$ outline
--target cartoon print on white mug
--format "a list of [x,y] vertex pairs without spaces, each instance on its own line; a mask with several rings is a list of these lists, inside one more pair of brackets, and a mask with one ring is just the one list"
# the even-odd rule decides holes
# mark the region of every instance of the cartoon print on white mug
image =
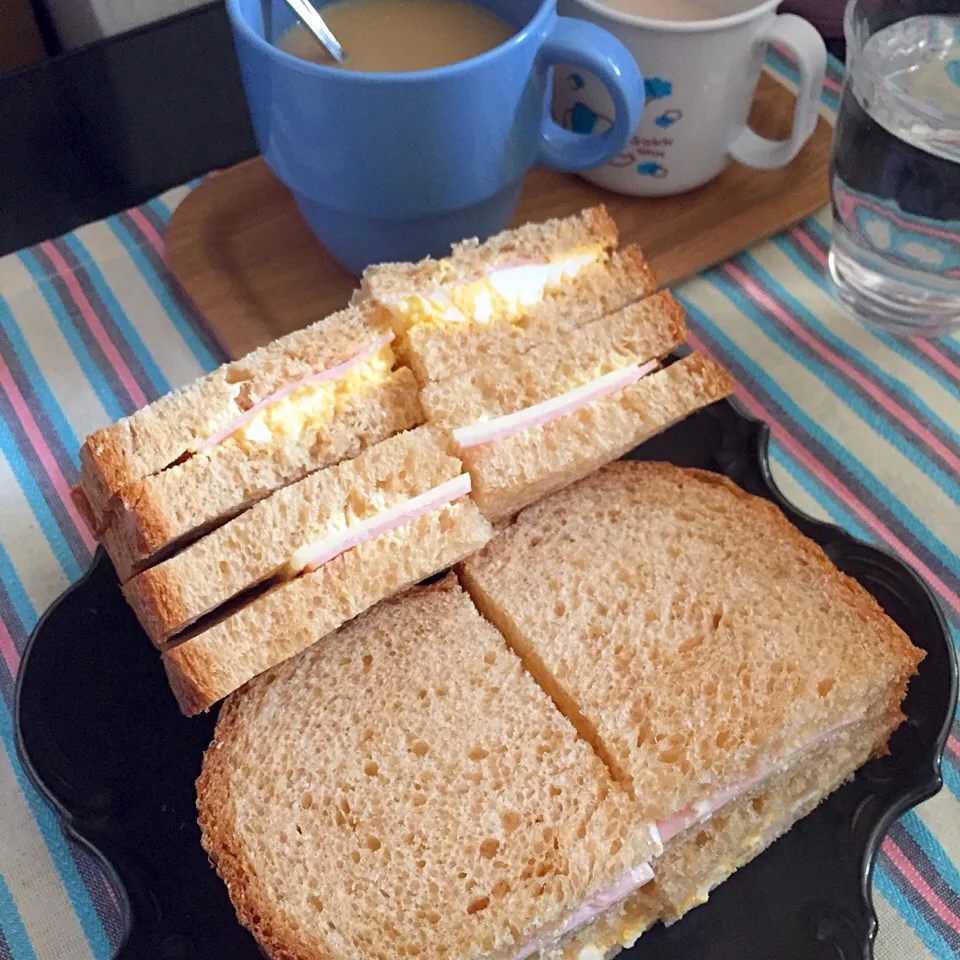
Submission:
[[[604,188],[628,195],[671,195],[694,189],[719,176],[733,160],[758,169],[773,169],[790,163],[815,130],[826,65],[826,51],[821,37],[811,25],[795,15],[777,15],[778,0],[743,0],[725,5],[729,15],[697,20],[658,20],[614,9],[600,0],[557,0],[560,15],[589,21],[612,32],[631,51],[644,77],[646,103],[643,116],[628,145],[609,163],[581,175]],[[748,127],[748,117],[768,46],[778,43],[790,52],[799,65],[799,93],[791,135],[783,141],[765,140]],[[558,122],[576,132],[603,129],[615,111],[605,90],[588,71],[577,68],[580,84],[574,89],[569,81],[572,67],[557,66],[554,89],[554,115]]]
[[[576,100],[558,121],[561,125],[575,133],[585,135],[596,133],[601,133],[613,126],[612,120],[595,112],[593,108],[581,100]],[[585,88],[585,80],[579,72],[573,72],[567,80],[571,90],[577,91]]]

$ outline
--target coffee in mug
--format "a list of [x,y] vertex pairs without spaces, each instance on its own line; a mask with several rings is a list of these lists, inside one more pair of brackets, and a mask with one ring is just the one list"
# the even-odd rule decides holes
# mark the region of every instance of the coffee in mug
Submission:
[[724,14],[723,10],[714,5],[700,0],[603,0],[603,5],[613,10],[632,15],[667,21],[692,21],[713,19]]
[[339,64],[302,23],[297,23],[282,34],[276,44],[278,48],[292,55],[311,62],[352,71],[384,73],[420,71],[449,65],[472,58],[495,48],[514,35],[515,30],[490,10],[466,0],[342,0],[323,7],[322,12],[325,21],[348,56]]

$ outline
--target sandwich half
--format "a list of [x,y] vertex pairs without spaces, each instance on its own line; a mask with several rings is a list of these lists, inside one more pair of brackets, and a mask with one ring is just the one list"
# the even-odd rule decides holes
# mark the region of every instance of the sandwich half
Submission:
[[224,705],[196,787],[203,846],[227,886],[238,915],[269,957],[338,960],[425,958],[505,960],[560,956],[574,934],[588,943],[593,925],[651,877],[650,860],[659,852],[656,831],[637,817],[634,805],[601,764],[451,577],[433,587],[419,588],[377,606],[328,639],[248,685]]
[[434,574],[485,545],[493,530],[470,498],[470,479],[459,460],[445,451],[445,438],[427,426],[387,439],[351,460],[315,473],[279,491],[173,557],[141,573],[123,588],[147,633],[162,650],[167,673],[182,710],[188,714],[202,711],[259,673],[304,649],[381,599]]
[[601,205],[565,219],[525,225],[502,233],[480,245],[474,240],[455,245],[450,257],[440,260],[426,259],[416,264],[380,264],[367,269],[355,298],[373,304],[397,333],[397,351],[422,383],[445,378],[470,367],[479,356],[507,360],[547,337],[555,337],[653,292],[655,278],[637,246],[610,254],[617,242],[616,226]]
[[366,447],[423,421],[414,377],[408,369],[396,367],[390,327],[377,321],[369,307],[352,307],[232,362],[87,438],[80,452],[80,484],[74,495],[98,539],[105,545],[123,581],[188,540],[223,522],[271,492],[328,465],[356,456]]
[[661,292],[581,326],[562,338],[545,342],[508,361],[477,359],[469,371],[425,386],[420,397],[428,421],[453,432],[459,454],[471,473],[475,501],[490,519],[501,520],[548,494],[583,477],[699,409],[732,393],[733,382],[726,371],[704,354],[694,354],[668,365],[665,357],[685,340],[684,310],[669,292]]
[[[922,654],[861,586],[838,571],[814,542],[804,538],[770,502],[748,495],[722,476],[655,463],[620,462],[524,511],[482,551],[461,564],[462,581],[481,611],[502,633],[527,666],[640,807],[642,819],[657,822],[667,858],[734,803],[760,796],[788,771],[824,768],[825,779],[811,781],[810,791],[766,808],[774,832],[821,798],[870,756],[884,754],[889,736],[904,718],[899,707]],[[723,877],[712,875],[670,901],[676,915]],[[723,876],[743,861],[743,853],[718,864]]]

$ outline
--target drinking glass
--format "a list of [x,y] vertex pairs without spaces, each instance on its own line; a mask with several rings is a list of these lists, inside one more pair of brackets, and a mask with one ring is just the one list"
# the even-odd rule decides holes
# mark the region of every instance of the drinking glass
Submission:
[[856,318],[897,335],[937,336],[960,328],[960,0],[849,0],[844,25],[847,48],[847,70],[835,132],[830,173],[834,224],[829,266],[837,298]]

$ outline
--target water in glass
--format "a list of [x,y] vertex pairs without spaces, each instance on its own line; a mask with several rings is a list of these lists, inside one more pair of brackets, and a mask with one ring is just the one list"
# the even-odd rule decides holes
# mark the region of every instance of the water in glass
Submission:
[[838,116],[831,166],[834,230],[829,266],[838,298],[857,318],[897,334],[934,336],[960,328],[960,17],[953,2],[954,15],[925,14],[896,20],[921,2],[850,0],[846,14],[848,70]]

